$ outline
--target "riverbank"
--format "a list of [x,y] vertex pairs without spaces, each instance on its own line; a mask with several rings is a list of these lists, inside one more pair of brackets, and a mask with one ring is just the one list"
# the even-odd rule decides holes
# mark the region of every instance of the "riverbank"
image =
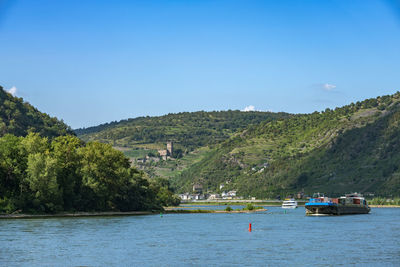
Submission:
[[68,213],[46,214],[2,214],[0,215],[0,219],[16,219],[37,218],[45,218],[66,217],[84,217],[105,216],[125,216],[142,215],[146,215],[157,214],[160,212],[144,211],[132,211],[130,212],[84,212]]
[[249,213],[262,211],[266,211],[267,209],[242,210],[234,210],[230,211],[222,210],[202,210],[198,209],[194,210],[186,209],[179,209],[179,206],[174,208],[167,208],[163,211],[142,211],[120,212],[84,212],[68,213],[46,214],[0,214],[0,219],[23,219],[46,218],[73,217],[91,217],[122,216],[132,216],[143,215],[168,214],[191,213]]
[[[210,201],[206,200],[200,200],[198,201],[183,201],[181,202],[181,206],[189,205],[191,206],[202,205],[219,206],[224,205],[228,206],[239,205],[255,204],[260,206],[264,206],[271,207],[281,206],[283,201],[275,200],[267,201],[269,200],[214,200]],[[307,201],[297,200],[298,204],[298,206],[304,206]]]
[[369,205],[369,207],[374,208],[400,208],[400,205]]
[[165,213],[208,213],[250,213],[266,211],[268,210],[263,208],[262,209],[244,210],[229,210],[231,211],[223,210],[205,210],[197,209],[197,210],[173,208],[171,208],[165,210]]

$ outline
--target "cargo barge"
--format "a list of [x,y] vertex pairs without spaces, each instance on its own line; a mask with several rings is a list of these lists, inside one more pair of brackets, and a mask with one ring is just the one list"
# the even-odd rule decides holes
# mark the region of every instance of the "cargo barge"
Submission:
[[366,214],[370,212],[370,208],[362,195],[357,193],[348,194],[339,198],[331,198],[325,197],[323,194],[317,193],[305,204],[306,211],[306,215],[316,215],[314,216],[323,215],[335,215],[358,214]]

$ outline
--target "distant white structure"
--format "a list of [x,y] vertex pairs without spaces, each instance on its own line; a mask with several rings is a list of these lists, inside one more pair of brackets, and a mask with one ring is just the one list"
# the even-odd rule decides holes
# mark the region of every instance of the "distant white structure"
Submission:
[[193,194],[186,193],[182,194],[179,194],[179,197],[182,198],[180,199],[184,201],[199,200],[203,200],[205,199],[205,195],[203,194]]
[[189,200],[190,198],[190,197],[189,193],[185,193],[183,194],[179,194],[179,196],[181,199],[182,200]]
[[236,198],[237,195],[235,190],[234,190],[227,192],[225,191],[221,193],[221,197],[224,199],[231,199]]
[[194,200],[204,200],[205,198],[206,197],[202,194],[195,194],[194,196]]
[[219,199],[222,197],[218,194],[210,194],[209,198],[207,199],[212,200]]
[[227,196],[236,197],[236,195],[237,191],[233,190],[231,192],[230,190],[227,194],[229,195]]

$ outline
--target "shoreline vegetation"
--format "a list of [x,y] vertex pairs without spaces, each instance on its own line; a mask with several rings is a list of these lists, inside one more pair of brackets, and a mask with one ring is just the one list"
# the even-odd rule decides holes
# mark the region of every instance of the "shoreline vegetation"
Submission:
[[[282,205],[282,201],[278,201],[258,200],[231,200],[227,201],[206,201],[186,202],[182,202],[180,203],[180,207],[189,206],[199,206],[203,205],[212,206],[224,206],[234,205],[239,206],[243,205],[244,206],[250,203],[250,204],[254,204],[256,205],[273,207]],[[308,201],[298,201],[298,206],[304,206],[304,204]]]
[[0,215],[0,219],[15,219],[46,218],[69,217],[93,217],[100,216],[98,217],[105,216],[120,216],[143,215],[148,215],[155,214],[159,213],[155,211],[140,211],[120,212],[116,212],[110,211],[112,212],[84,212],[66,213],[44,214],[27,214],[23,213],[19,214],[2,214]]
[[99,212],[120,211],[124,212],[162,210],[163,206],[179,205],[180,201],[173,193],[168,180],[160,178],[149,179],[144,173],[132,167],[127,157],[121,152],[113,149],[111,145],[96,142],[84,143],[78,138],[71,135],[58,137],[51,139],[41,136],[37,133],[30,133],[24,137],[20,137],[9,134],[0,137],[0,213],[13,214],[59,214],[72,212],[88,212],[95,211]]
[[374,208],[400,208],[400,205],[369,205],[369,207]]
[[[266,206],[268,207],[279,206],[278,203],[275,205],[266,205],[263,203],[257,203],[264,207],[253,207],[253,209],[248,209],[247,206],[242,209],[229,209],[227,204],[227,209],[223,210],[192,209],[194,207],[185,207],[185,203],[183,206],[167,207],[164,208],[164,211],[152,210],[154,211],[130,211],[124,212],[116,211],[94,212],[73,212],[50,214],[28,214],[24,213],[16,214],[0,214],[0,219],[24,219],[47,218],[76,217],[97,217],[128,216],[147,215],[151,215],[178,214],[205,213],[215,213],[219,214],[226,213],[250,213],[267,211]],[[400,205],[368,205],[372,208],[400,208]],[[213,203],[209,204],[201,203],[197,203],[197,205],[213,206],[218,205],[223,205],[225,204]],[[194,206],[194,203],[189,204]],[[237,205],[237,202],[232,204]]]
[[0,219],[23,219],[46,218],[71,217],[94,217],[117,216],[124,216],[147,215],[154,215],[161,214],[159,215],[170,214],[177,214],[200,213],[247,213],[267,211],[267,209],[262,208],[251,210],[243,209],[245,210],[234,210],[230,211],[224,210],[204,210],[198,209],[194,210],[184,209],[174,209],[169,207],[162,211],[141,211],[119,212],[84,212],[68,213],[46,214],[0,214]]

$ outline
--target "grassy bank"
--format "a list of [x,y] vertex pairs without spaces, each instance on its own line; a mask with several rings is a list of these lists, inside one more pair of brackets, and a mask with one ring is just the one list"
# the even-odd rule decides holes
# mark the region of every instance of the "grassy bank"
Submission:
[[192,210],[181,209],[173,210],[166,210],[165,213],[170,214],[176,214],[185,213],[183,214],[190,213],[232,213],[243,213],[258,212],[267,211],[267,209],[261,208],[262,209],[247,210],[241,209],[243,210],[200,210],[202,209]]
[[374,208],[400,208],[400,205],[369,205],[369,207]]
[[46,214],[0,214],[0,219],[23,219],[46,218],[51,218],[74,217],[90,217],[121,216],[149,215],[163,214],[198,213],[241,213],[261,211],[267,211],[262,207],[253,207],[249,209],[250,206],[248,205],[242,209],[231,210],[227,209],[223,210],[214,210],[192,209],[178,209],[182,207],[166,207],[164,211],[142,211],[120,212],[84,212],[68,213]]
[[38,218],[46,218],[67,217],[85,217],[106,216],[125,216],[142,215],[146,215],[157,214],[160,212],[156,211],[133,211],[129,212],[84,212],[68,213],[46,214],[0,214],[0,219],[17,219]]
[[392,199],[388,198],[384,198],[378,197],[380,198],[374,198],[370,200],[367,200],[369,205],[386,206],[400,206],[400,198],[394,198]]
[[[181,206],[190,205],[190,206],[203,205],[218,206],[225,205],[225,206],[232,205],[237,205],[242,206],[240,205],[246,206],[246,205],[251,203],[252,204],[266,206],[272,206],[270,207],[276,206],[280,206],[282,205],[282,201],[278,201],[272,200],[271,201],[265,200],[234,200],[232,201],[205,201],[187,202],[183,202],[182,201]],[[304,206],[304,204],[308,201],[304,200],[297,200],[298,204],[298,206]]]

